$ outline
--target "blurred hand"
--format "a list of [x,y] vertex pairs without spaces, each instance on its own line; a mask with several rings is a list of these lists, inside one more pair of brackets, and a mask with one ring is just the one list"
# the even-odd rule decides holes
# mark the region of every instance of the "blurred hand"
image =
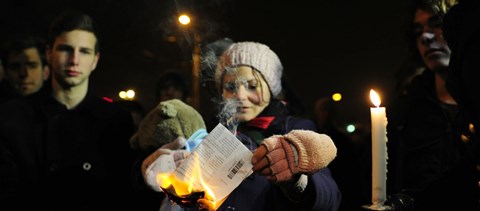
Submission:
[[161,148],[174,150],[183,148],[184,146],[185,148],[186,142],[187,140],[183,137],[180,136],[176,138],[176,139],[169,143],[162,145]]
[[186,150],[173,150],[172,152],[175,164],[175,167],[177,167],[181,165],[185,159],[186,158],[190,155],[190,154],[191,153]]
[[[159,157],[163,155],[166,156],[171,156],[172,152],[172,150],[159,148],[142,161],[142,174],[145,178],[146,172],[148,167],[156,161]],[[164,167],[166,164],[167,163],[164,163]]]
[[173,150],[160,148],[147,157],[142,163],[142,174],[146,183],[153,189],[159,192],[163,190],[160,189],[161,185],[161,181],[157,181],[157,175],[161,173],[166,174],[173,172],[184,160],[190,153],[185,150]]
[[173,155],[174,160],[175,164],[175,166],[179,166],[183,161],[190,153],[184,150],[178,150],[185,146],[187,140],[183,137],[177,137],[176,139],[169,143],[164,145],[155,151],[146,158],[144,160],[142,163],[142,174],[145,178],[146,169],[158,158],[162,155],[174,154]]

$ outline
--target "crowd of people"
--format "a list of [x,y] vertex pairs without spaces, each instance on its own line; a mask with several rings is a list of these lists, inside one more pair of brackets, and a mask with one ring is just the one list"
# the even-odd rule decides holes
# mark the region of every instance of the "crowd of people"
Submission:
[[[180,73],[166,72],[160,77],[154,91],[156,107],[147,112],[139,102],[113,102],[95,95],[89,81],[100,59],[100,41],[95,20],[87,14],[76,11],[65,11],[52,21],[46,39],[27,35],[13,36],[4,42],[0,51],[0,200],[4,206],[19,210],[111,210],[115,209],[156,210],[321,210],[341,211],[364,210],[371,202],[371,157],[370,134],[365,134],[360,141],[337,126],[335,104],[329,97],[319,96],[310,118],[302,116],[306,110],[296,97],[295,88],[286,83],[286,71],[278,55],[266,44],[254,41],[236,41],[226,38],[207,45],[202,60],[201,78],[212,97],[210,111],[204,115],[192,107],[188,81]],[[480,51],[476,37],[480,32],[480,25],[476,18],[480,11],[480,2],[472,0],[415,0],[410,4],[405,32],[411,56],[399,76],[394,97],[388,102],[387,147],[387,199],[384,204],[394,210],[438,210],[443,209],[480,210],[480,153],[478,131],[480,124],[480,104],[476,89],[479,75],[475,61]],[[213,201],[207,197],[180,194],[170,187],[164,187],[166,169],[180,167],[216,124],[221,124],[250,151],[251,172],[224,198]]]

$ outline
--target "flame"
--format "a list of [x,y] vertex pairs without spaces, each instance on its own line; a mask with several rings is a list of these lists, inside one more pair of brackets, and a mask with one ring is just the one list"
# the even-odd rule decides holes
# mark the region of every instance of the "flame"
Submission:
[[160,173],[156,175],[157,184],[161,184],[162,188],[168,187],[172,185],[172,180],[170,179],[169,178],[171,174],[172,173]]
[[195,156],[193,168],[190,175],[186,175],[185,180],[182,180],[177,177],[174,172],[170,173],[159,173],[156,177],[158,184],[160,184],[163,189],[168,191],[174,194],[179,197],[185,197],[197,192],[204,192],[205,194],[204,198],[210,201],[212,205],[217,210],[226,198],[217,201],[212,189],[204,179],[202,175],[202,170],[200,169],[200,165],[196,165],[201,161]]
[[372,88],[370,91],[370,98],[373,104],[377,107],[379,107],[381,103],[381,101],[379,96]]

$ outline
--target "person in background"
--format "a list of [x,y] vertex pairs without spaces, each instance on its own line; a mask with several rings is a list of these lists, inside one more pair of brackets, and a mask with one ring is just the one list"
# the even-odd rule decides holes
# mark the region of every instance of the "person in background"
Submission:
[[135,191],[132,181],[132,167],[136,157],[129,145],[129,139],[134,132],[134,125],[131,115],[112,103],[92,95],[89,86],[89,80],[98,63],[100,56],[100,43],[95,23],[91,17],[84,13],[69,11],[61,14],[53,21],[49,30],[46,55],[51,72],[51,87],[26,97],[12,100],[1,105],[0,112],[2,119],[0,123],[0,196],[3,206],[23,210],[123,210],[132,204],[138,207],[139,203],[135,202]]
[[480,125],[480,99],[478,93],[478,83],[480,80],[480,71],[478,63],[478,59],[480,55],[480,44],[479,40],[480,32],[480,23],[477,18],[480,13],[480,1],[470,0],[463,0],[451,8],[444,18],[443,32],[445,38],[451,49],[451,59],[449,65],[450,69],[446,83],[449,91],[460,106],[460,112],[466,115],[466,120],[469,124],[470,139],[472,140],[472,150],[467,160],[477,167],[472,179],[467,181],[470,186],[468,190],[475,189],[467,194],[474,195],[471,197],[476,197],[478,203],[480,200],[480,174],[478,168],[480,164],[480,137],[479,133]]
[[[315,122],[318,133],[323,133],[331,137],[337,148],[337,156],[328,166],[334,177],[342,194],[342,202],[339,210],[351,211],[358,210],[363,210],[362,205],[368,204],[369,197],[362,197],[369,195],[367,189],[371,187],[366,179],[370,179],[372,176],[363,173],[366,169],[366,165],[362,162],[367,159],[363,159],[366,148],[363,143],[357,143],[352,140],[351,137],[339,128],[337,121],[337,112],[335,102],[329,97],[324,96],[317,99],[315,103],[313,121]],[[371,158],[367,160],[371,162]],[[351,175],[357,175],[354,177]]]
[[480,47],[478,41],[478,36],[480,33],[480,25],[477,19],[480,9],[480,2],[472,0],[462,0],[459,4],[455,5],[447,14],[444,19],[444,36],[451,49],[452,53],[450,64],[450,71],[447,80],[447,88],[452,94],[455,99],[462,107],[462,112],[465,112],[468,119],[474,126],[477,132],[480,128],[480,102],[477,91],[478,83],[480,79],[480,72],[476,61]]
[[34,93],[40,90],[49,77],[49,69],[45,57],[45,44],[43,40],[39,38],[31,36],[22,35],[13,37],[6,41],[1,51],[1,58],[5,74],[5,78],[2,82],[0,94],[0,103],[20,96],[26,96]]
[[[288,111],[285,105],[277,98],[282,89],[281,79],[283,71],[283,67],[277,55],[267,46],[261,43],[245,41],[232,44],[223,52],[215,68],[214,79],[220,103],[218,118],[221,123],[232,131],[246,147],[254,152],[252,160],[254,173],[248,177],[227,197],[218,210],[338,210],[341,200],[341,194],[327,166],[336,154],[336,148],[329,136],[315,132],[315,124],[309,120],[288,115]],[[208,205],[200,207],[208,209]],[[199,203],[204,205],[209,203]]]
[[116,104],[120,106],[123,109],[129,112],[130,112],[134,122],[135,128],[139,128],[138,127],[143,118],[145,117],[146,113],[146,112],[142,104],[137,100],[118,100],[113,102]]
[[411,49],[418,57],[426,69],[419,75],[413,78],[405,95],[390,103],[387,110],[388,121],[387,130],[388,168],[387,193],[391,196],[390,200],[395,210],[437,210],[444,209],[467,210],[480,210],[478,199],[473,185],[476,173],[475,166],[467,159],[472,149],[472,143],[465,118],[459,110],[459,106],[446,87],[445,83],[449,70],[451,51],[444,38],[442,30],[443,18],[449,8],[456,4],[456,0],[422,0],[413,2],[411,13],[409,33],[412,39]]
[[186,80],[181,74],[171,71],[163,73],[157,82],[156,89],[156,98],[157,102],[161,102],[172,99],[179,99],[187,103],[191,101]]

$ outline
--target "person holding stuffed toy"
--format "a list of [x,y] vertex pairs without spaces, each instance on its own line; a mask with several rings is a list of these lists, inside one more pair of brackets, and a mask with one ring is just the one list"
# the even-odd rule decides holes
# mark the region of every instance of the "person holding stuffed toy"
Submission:
[[[130,139],[130,143],[132,148],[142,153],[144,158],[141,163],[142,178],[149,188],[157,192],[164,192],[161,188],[161,184],[156,179],[156,175],[160,173],[169,173],[165,169],[172,170],[167,167],[169,165],[168,160],[175,160],[173,169],[178,166],[203,139],[207,134],[205,123],[201,115],[192,107],[181,100],[177,99],[171,99],[159,103],[153,110],[149,112],[141,122],[137,131]],[[173,203],[164,196],[160,206],[160,210],[182,210],[180,206]]]
[[[267,45],[256,42],[245,41],[232,44],[223,53],[220,57],[214,73],[216,87],[220,95],[219,121],[233,132],[253,153],[252,163],[254,173],[245,179],[227,198],[217,210],[337,210],[341,201],[341,194],[327,166],[336,156],[336,148],[332,140],[326,135],[315,132],[315,124],[310,120],[288,115],[287,107],[277,98],[282,90],[281,80],[283,69],[280,59]],[[204,200],[199,200],[199,205],[202,210],[207,210],[211,209]]]
[[[215,78],[216,86],[221,93],[220,112],[218,116],[219,122],[231,130],[244,145],[253,152],[252,162],[254,173],[247,177],[234,191],[230,193],[217,210],[338,210],[341,200],[341,194],[327,166],[335,158],[337,150],[329,136],[315,132],[315,125],[311,120],[290,116],[285,105],[277,97],[281,91],[281,80],[283,67],[277,55],[266,45],[254,42],[239,42],[231,45],[221,56],[215,70]],[[161,104],[147,116],[141,124],[138,133],[132,137],[132,146],[148,151],[156,150],[142,162],[142,172],[146,182],[154,189],[160,187],[154,176],[162,171],[155,171],[173,163],[160,161],[167,156],[172,156],[176,167],[189,153],[179,149],[185,146],[196,146],[206,134],[206,132],[199,136],[195,132],[199,127],[190,126],[202,118],[183,118],[179,114],[171,120],[163,117],[176,112],[166,112],[168,106]],[[204,198],[199,198],[196,206],[170,206],[170,210],[215,210],[211,202]],[[171,122],[176,124],[166,124]]]

